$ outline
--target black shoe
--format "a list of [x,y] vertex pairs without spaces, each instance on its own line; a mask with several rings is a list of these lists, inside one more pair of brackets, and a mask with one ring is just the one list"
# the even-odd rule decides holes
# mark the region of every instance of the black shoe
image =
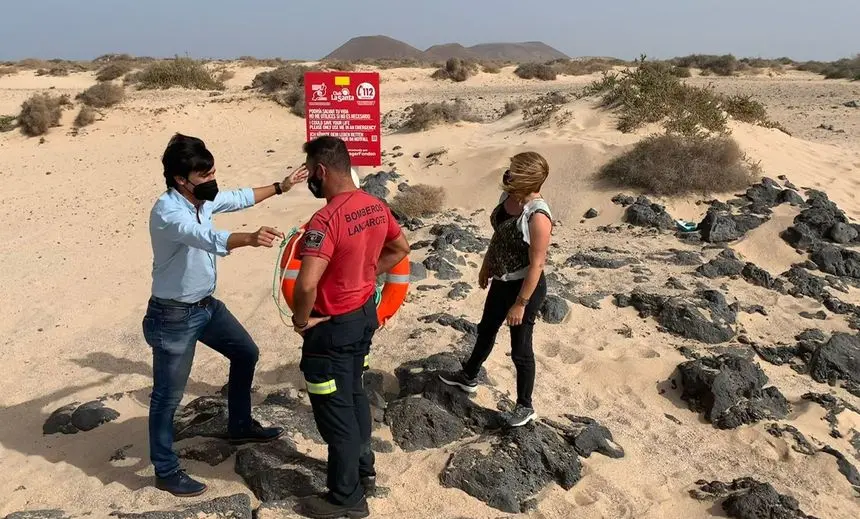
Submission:
[[366,497],[374,497],[377,489],[376,484],[376,476],[365,476],[360,478],[360,483],[364,490]]
[[166,491],[178,497],[189,497],[198,496],[204,493],[209,488],[203,483],[192,479],[184,470],[180,470],[175,473],[167,477],[163,478],[156,477],[156,488],[160,490]]
[[536,414],[533,409],[517,404],[514,409],[509,418],[508,423],[509,427],[520,427],[532,421],[536,418]]
[[475,393],[477,390],[477,380],[470,378],[462,371],[458,371],[449,375],[439,375],[440,380],[447,385],[458,387],[464,391],[470,393]]
[[237,432],[231,432],[229,435],[229,443],[234,445],[248,443],[267,443],[278,439],[284,434],[285,430],[280,427],[262,427],[256,420],[252,420],[251,425],[245,429]]
[[370,514],[366,498],[364,497],[357,503],[352,506],[339,505],[331,502],[323,496],[312,496],[303,500],[299,505],[296,511],[303,516],[315,519],[332,519],[344,517],[353,518],[361,518],[368,517]]

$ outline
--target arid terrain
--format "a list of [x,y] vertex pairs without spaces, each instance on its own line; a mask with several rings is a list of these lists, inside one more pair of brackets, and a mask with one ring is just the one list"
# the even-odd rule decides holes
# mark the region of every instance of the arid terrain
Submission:
[[[362,180],[390,202],[416,184],[443,188],[442,206],[406,222],[414,280],[407,301],[374,341],[371,375],[379,422],[374,434],[382,494],[370,500],[372,517],[483,518],[505,517],[681,519],[729,515],[721,493],[697,483],[752,478],[795,500],[805,514],[824,519],[860,518],[860,259],[856,226],[860,211],[860,82],[790,69],[726,77],[694,73],[683,83],[756,98],[785,130],[728,119],[729,135],[759,168],[754,189],[731,204],[705,203],[738,199],[746,190],[665,196],[608,184],[596,178],[602,167],[660,128],[656,122],[619,132],[617,112],[580,93],[602,74],[560,75],[553,81],[521,78],[506,64],[495,72],[473,71],[465,81],[433,80],[434,68],[381,68],[384,164],[358,169]],[[15,129],[0,134],[0,185],[4,194],[0,235],[0,361],[7,367],[0,386],[0,515],[51,509],[62,513],[11,517],[126,517],[199,505],[192,517],[252,517],[293,517],[289,504],[302,477],[319,484],[319,467],[310,461],[221,448],[198,424],[180,443],[187,469],[211,485],[206,495],[185,501],[153,488],[146,430],[152,355],[142,336],[141,321],[150,291],[152,257],[148,232],[149,209],[164,189],[160,156],[175,131],[201,137],[214,152],[220,188],[270,185],[301,164],[306,121],[259,88],[248,88],[266,67],[233,61],[206,65],[225,80],[223,89],[139,89],[129,83],[119,102],[97,110],[93,124],[75,125],[80,93],[96,84],[96,70],[56,77],[25,69],[0,75],[0,114],[16,115],[33,94],[70,95],[59,123],[36,137]],[[556,221],[548,271],[553,299],[535,329],[537,367],[535,405],[542,422],[512,438],[491,428],[494,411],[509,405],[516,379],[504,328],[485,367],[488,377],[473,401],[450,395],[433,383],[433,369],[465,354],[486,295],[477,285],[478,266],[491,233],[489,218],[509,156],[528,149],[543,153],[552,168],[543,192]],[[218,295],[244,324],[261,348],[253,400],[263,421],[286,424],[291,432],[280,449],[324,461],[326,449],[315,436],[299,366],[300,338],[280,321],[271,293],[277,249],[241,249],[218,262]],[[303,223],[321,206],[303,185],[244,212],[219,215],[214,222],[223,229],[253,230],[264,224],[286,231]],[[90,430],[43,435],[43,426],[57,408],[101,399],[119,415]],[[207,395],[214,410],[229,366],[216,352],[200,347],[183,404]],[[457,100],[467,103],[470,116],[415,131],[400,126],[416,104]],[[553,91],[566,95],[546,120],[530,125],[529,100]],[[678,233],[674,220],[700,223],[714,206],[733,231],[720,240],[714,221],[693,233]],[[464,491],[468,478],[497,480],[503,497]],[[785,239],[783,232],[802,221],[813,229]],[[497,474],[480,474],[492,464],[479,456],[505,461]],[[535,437],[539,454],[517,457]],[[465,476],[456,460],[479,460]],[[421,382],[407,399],[403,382]],[[569,420],[565,415],[594,419],[600,425]],[[596,448],[583,447],[586,433],[596,438]],[[665,208],[647,207],[640,194]],[[835,223],[848,237],[833,238]],[[823,191],[838,210],[814,192]]]

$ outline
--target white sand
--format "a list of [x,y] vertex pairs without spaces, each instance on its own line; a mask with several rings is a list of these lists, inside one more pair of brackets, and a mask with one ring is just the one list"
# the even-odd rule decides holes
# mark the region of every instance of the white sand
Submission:
[[[140,325],[149,294],[151,255],[146,221],[153,201],[164,189],[159,156],[171,135],[177,131],[202,137],[215,155],[222,188],[269,185],[301,162],[305,122],[278,106],[241,91],[259,70],[240,68],[223,97],[188,91],[138,92],[74,137],[69,131],[77,109],[65,112],[62,127],[51,129],[44,142],[13,132],[0,134],[0,184],[5,199],[0,209],[0,284],[3,288],[0,310],[0,362],[7,367],[0,388],[0,513],[51,507],[105,518],[115,507],[125,511],[164,509],[184,502],[152,488],[146,429],[151,359]],[[666,382],[683,358],[675,349],[686,341],[657,331],[653,320],[640,320],[633,309],[616,309],[607,297],[599,311],[575,305],[562,325],[538,324],[535,338],[538,372],[534,403],[544,417],[569,413],[593,417],[611,429],[627,456],[616,461],[596,454],[584,460],[583,478],[570,492],[549,485],[533,518],[585,517],[687,519],[721,512],[688,496],[696,481],[752,476],[796,497],[805,511],[823,518],[857,518],[860,510],[855,494],[830,455],[802,456],[766,432],[764,423],[721,432],[690,411]],[[608,200],[619,190],[596,189],[590,175],[604,162],[644,135],[624,135],[614,129],[613,117],[580,100],[566,107],[574,116],[565,125],[523,134],[516,114],[489,124],[465,123],[421,133],[385,135],[383,147],[403,146],[396,169],[411,182],[443,185],[448,192],[448,206],[465,215],[484,208],[475,220],[489,237],[488,211],[499,196],[497,183],[510,155],[526,149],[544,153],[553,168],[544,194],[562,223],[553,238],[562,248],[552,254],[558,264],[575,251],[605,245],[639,254],[685,246],[673,238],[636,233],[604,234],[595,227],[619,222],[622,209]],[[860,110],[837,114],[848,133],[816,136],[806,118],[785,107],[838,104],[815,97],[828,90],[839,100],[857,90],[855,85],[791,73],[777,78],[720,79],[719,88],[759,93],[772,103],[775,117],[807,139],[734,123],[732,134],[772,179],[784,173],[797,186],[823,189],[853,218],[860,217]],[[241,249],[219,263],[218,295],[247,328],[262,349],[256,379],[260,395],[299,384],[299,339],[278,320],[270,293],[276,249]],[[371,501],[374,517],[497,517],[505,515],[456,490],[442,488],[437,479],[451,447],[430,452],[379,454],[380,485],[392,488],[390,497]],[[428,80],[431,69],[383,71],[383,110],[401,109],[414,102],[466,96],[486,111],[499,110],[508,99],[582,84],[594,78],[563,78],[551,85],[519,80],[507,68],[499,75],[481,74],[461,85]],[[485,293],[476,288],[465,301],[449,301],[442,291],[416,292],[375,341],[374,367],[392,372],[401,362],[445,350],[456,334],[441,327],[433,342],[406,339],[421,315],[442,310],[478,321]],[[741,323],[754,341],[793,343],[793,336],[807,327],[848,332],[844,318],[829,313],[826,322],[799,319],[798,310],[818,311],[817,305],[739,282],[727,280],[732,300],[766,305],[770,316],[740,314]],[[795,408],[788,420],[817,445],[830,444],[860,464],[846,438],[830,439],[822,408],[799,398],[806,391],[827,392],[829,388],[787,368],[758,362]],[[320,203],[302,187],[245,212],[219,216],[215,224],[225,229],[252,230],[264,224],[286,230],[305,221]],[[116,393],[127,393],[110,404],[122,414],[118,420],[83,434],[42,436],[42,423],[56,407]],[[777,237],[797,212],[780,206],[772,220],[734,246],[737,252],[776,275],[802,258]],[[54,79],[24,73],[0,78],[0,114],[15,113],[30,94],[55,86],[58,93],[76,94],[94,82],[89,73]],[[227,380],[227,362],[203,346],[198,350],[185,401],[217,391]],[[216,468],[192,461],[187,468],[211,484],[211,491],[197,501],[247,490],[229,460]],[[579,293],[629,291],[633,284],[629,271],[586,270],[583,276],[572,275]],[[496,387],[513,394],[516,381],[504,329],[486,366]],[[649,264],[651,281],[642,286],[661,286],[670,274],[693,286],[692,268]],[[698,219],[705,211],[692,200],[662,200],[677,218]],[[847,410],[839,416],[843,434],[860,427],[860,418]],[[441,165],[426,167],[425,154],[446,147]],[[113,451],[130,444],[125,462],[108,462]],[[581,215],[592,206],[602,214],[580,225]],[[476,286],[477,271],[466,266],[464,280]],[[496,405],[485,389],[476,398],[486,406]],[[633,330],[632,339],[614,332],[625,324]],[[408,235],[411,242],[428,237],[425,229]],[[837,389],[838,395],[859,406],[859,399]],[[663,416],[667,412],[682,422],[679,426]],[[360,168],[362,177],[376,168]]]

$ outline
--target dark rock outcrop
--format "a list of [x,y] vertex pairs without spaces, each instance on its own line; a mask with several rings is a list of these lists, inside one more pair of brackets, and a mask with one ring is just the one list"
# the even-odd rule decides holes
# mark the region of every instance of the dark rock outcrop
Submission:
[[440,250],[451,246],[458,251],[465,253],[479,253],[485,251],[489,243],[489,240],[475,235],[475,233],[469,229],[461,227],[456,224],[449,223],[447,224],[438,224],[431,227],[430,234],[436,237],[433,244],[433,248]]
[[581,266],[602,269],[617,269],[639,262],[636,258],[623,256],[619,257],[612,254],[605,255],[601,255],[585,253],[576,253],[565,261],[564,266],[568,267]]
[[742,357],[731,354],[726,354],[716,357],[702,357],[696,360],[684,362],[678,366],[683,388],[681,399],[689,403],[691,410],[704,412],[705,418],[720,429],[732,429],[744,424],[754,423],[764,419],[781,419],[790,411],[789,403],[777,388],[772,386],[765,388],[768,378],[758,365]]
[[701,489],[693,492],[693,496],[700,499],[717,498],[725,498],[722,503],[722,507],[729,517],[740,519],[817,519],[804,513],[800,508],[797,500],[790,496],[780,494],[768,483],[763,483],[751,478],[740,478],[728,483],[717,481],[709,482],[702,480],[696,482]]
[[4,519],[71,519],[64,511],[56,509],[42,509],[40,510],[14,512],[5,516]]
[[[252,416],[263,423],[283,427],[292,434],[299,433],[317,443],[324,443],[316,427],[311,407],[297,395],[290,395],[289,391],[282,390],[268,395],[260,405],[252,409]],[[198,437],[225,439],[227,430],[227,403],[225,398],[204,396],[194,400],[178,411],[174,419],[174,431],[175,441]]]
[[860,384],[860,336],[843,333],[834,333],[826,343],[820,345],[814,353],[810,363],[810,375],[818,382],[827,382],[833,384],[838,380],[845,380]]
[[81,431],[89,431],[103,424],[117,419],[120,415],[117,411],[105,406],[101,400],[94,400],[80,405],[74,403],[63,406],[52,413],[43,425],[43,434],[54,434],[58,433],[69,434],[74,434]]
[[402,449],[407,452],[441,447],[463,438],[469,432],[465,425],[464,421],[450,413],[437,404],[423,397],[406,397],[393,401],[387,408],[385,418],[386,423],[390,425],[395,443]]
[[519,513],[528,511],[530,502],[548,483],[555,482],[567,491],[581,479],[581,465],[574,449],[550,428],[542,424],[531,424],[526,426],[510,429],[490,439],[492,445],[487,453],[465,446],[453,454],[440,477],[443,486],[460,489],[490,506],[507,513]]
[[741,274],[745,266],[744,262],[740,261],[731,249],[724,249],[718,256],[696,269],[697,272],[708,278],[714,279],[720,277],[735,276]]
[[562,298],[556,295],[549,294],[545,299],[539,310],[540,317],[546,322],[552,324],[556,324],[561,323],[570,311],[568,303]]
[[577,453],[586,458],[595,452],[611,458],[622,458],[625,450],[615,442],[609,429],[603,426],[593,419],[566,414],[565,417],[571,425],[564,424],[544,418],[542,421],[560,432],[565,439],[575,448]]
[[447,294],[447,298],[454,300],[461,300],[466,298],[473,287],[469,284],[465,282],[457,282],[452,285],[451,290]]
[[296,497],[304,497],[326,491],[326,462],[309,457],[297,451],[293,443],[282,439],[275,442],[242,449],[236,454],[235,471],[245,482],[259,500],[264,502],[284,500]]
[[801,432],[796,428],[792,426],[773,423],[766,427],[767,432],[773,436],[778,438],[785,434],[790,435],[794,441],[794,445],[792,445],[792,449],[804,455],[814,455],[817,451]]
[[425,280],[427,277],[427,269],[423,264],[414,262],[410,262],[410,282],[413,282]]
[[589,219],[595,218],[599,216],[599,212],[594,208],[590,208],[584,215],[584,218]]
[[860,492],[860,473],[854,465],[840,452],[830,446],[826,446],[821,449],[822,451],[835,457],[837,461],[837,465],[840,473],[844,475],[850,484],[854,487],[855,491]]
[[229,496],[220,497],[207,501],[190,505],[176,511],[152,511],[140,513],[132,513],[112,512],[111,515],[120,519],[197,519],[203,517],[210,519],[252,519],[252,511],[250,497],[246,494],[237,494]]
[[363,180],[361,184],[362,189],[372,195],[383,200],[387,198],[390,192],[386,184],[397,180],[401,176],[393,171],[388,172],[384,171],[380,171],[376,173],[367,175]]
[[860,253],[855,251],[832,245],[821,245],[814,250],[811,256],[812,261],[816,264],[821,271],[838,276],[842,276],[854,278],[860,278]]
[[624,221],[634,226],[649,227],[656,228],[662,230],[673,230],[676,226],[675,220],[666,211],[664,206],[651,202],[646,196],[639,196],[631,206],[630,204],[625,211],[624,216]]
[[218,440],[210,440],[196,445],[185,447],[179,450],[178,455],[181,458],[204,462],[211,466],[216,466],[223,462],[236,452],[237,448],[226,441]]
[[698,228],[701,233],[702,240],[712,243],[724,243],[734,241],[742,237],[748,232],[764,223],[765,219],[751,214],[746,214],[736,215],[709,209],[703,220],[699,224]]
[[[693,300],[678,296],[664,296],[646,293],[637,289],[630,294],[615,294],[615,304],[619,307],[632,306],[638,310],[640,317],[654,317],[666,331],[687,338],[710,344],[726,342],[735,336],[735,331],[732,327],[736,320],[736,311],[726,303],[725,297],[719,292],[712,290],[699,291]],[[709,316],[702,313],[703,309]]]

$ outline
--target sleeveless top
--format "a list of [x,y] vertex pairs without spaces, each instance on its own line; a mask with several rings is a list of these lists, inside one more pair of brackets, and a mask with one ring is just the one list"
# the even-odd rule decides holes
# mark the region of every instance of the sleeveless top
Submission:
[[504,203],[509,193],[503,192],[498,204],[492,212],[490,217],[494,232],[489,245],[485,259],[489,272],[489,276],[498,280],[505,281],[525,279],[529,264],[529,251],[530,241],[529,222],[532,215],[536,213],[541,213],[545,215],[552,221],[552,217],[548,204],[544,199],[538,198],[527,203],[523,208],[523,212],[519,215],[509,215],[504,207]]

